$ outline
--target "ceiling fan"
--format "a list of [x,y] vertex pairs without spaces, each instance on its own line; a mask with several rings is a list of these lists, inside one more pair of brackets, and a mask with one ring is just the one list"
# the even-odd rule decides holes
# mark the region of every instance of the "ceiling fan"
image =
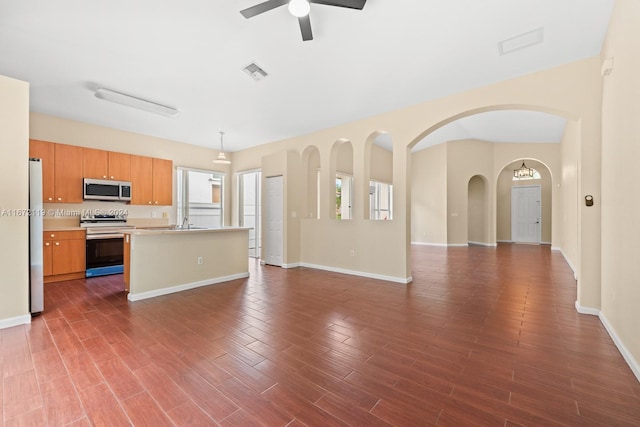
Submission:
[[310,8],[310,3],[362,10],[367,0],[268,0],[264,2],[240,11],[241,14],[247,19],[263,13],[283,5],[288,4],[289,12],[293,15],[298,18],[299,23],[302,35],[303,41],[313,40],[310,20],[309,16]]

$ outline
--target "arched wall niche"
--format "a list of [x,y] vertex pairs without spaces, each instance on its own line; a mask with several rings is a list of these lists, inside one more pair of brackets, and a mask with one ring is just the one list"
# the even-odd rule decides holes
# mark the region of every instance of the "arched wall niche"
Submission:
[[353,146],[350,140],[345,138],[340,138],[331,145],[330,155],[329,178],[327,184],[330,194],[335,194],[335,197],[329,197],[328,217],[335,219],[353,219],[353,204],[354,200],[353,189],[353,174],[354,170],[353,155],[354,151]]
[[475,175],[468,180],[467,227],[467,235],[468,243],[486,246],[491,244],[489,233],[489,201],[488,180],[483,175]]
[[[362,205],[366,207],[363,211],[364,215],[364,219],[379,219],[385,216],[390,220],[393,204],[393,200],[389,196],[393,194],[392,190],[393,180],[393,141],[390,133],[382,130],[378,130],[371,133],[365,141],[364,150],[364,180],[366,184],[363,188],[362,201]],[[390,213],[385,215],[386,210]]]

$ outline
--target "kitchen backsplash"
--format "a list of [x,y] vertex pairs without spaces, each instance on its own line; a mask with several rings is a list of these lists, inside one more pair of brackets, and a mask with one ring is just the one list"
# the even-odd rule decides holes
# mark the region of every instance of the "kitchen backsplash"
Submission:
[[115,214],[125,214],[129,222],[135,225],[145,225],[150,224],[154,225],[171,224],[175,224],[176,220],[176,212],[172,206],[152,206],[134,205],[118,202],[87,201],[81,204],[44,203],[45,219],[45,224],[60,224],[64,223],[65,226],[79,226],[80,215],[87,214],[91,215],[102,214],[110,215]]

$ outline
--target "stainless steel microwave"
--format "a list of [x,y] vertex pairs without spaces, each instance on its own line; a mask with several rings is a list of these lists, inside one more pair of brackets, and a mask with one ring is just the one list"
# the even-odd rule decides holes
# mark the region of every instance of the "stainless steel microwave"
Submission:
[[131,201],[131,182],[125,181],[120,181],[104,180],[84,178],[83,181],[83,199],[88,200],[117,201]]

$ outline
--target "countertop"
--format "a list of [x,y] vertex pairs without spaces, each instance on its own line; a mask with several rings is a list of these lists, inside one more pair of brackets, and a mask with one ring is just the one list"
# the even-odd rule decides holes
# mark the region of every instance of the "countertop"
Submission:
[[165,235],[180,234],[211,233],[220,233],[236,231],[244,231],[252,229],[248,227],[233,227],[211,228],[202,228],[180,229],[168,229],[168,227],[150,227],[148,228],[139,228],[123,231],[124,234],[135,235],[160,235],[167,234]]
[[51,226],[43,228],[44,233],[45,232],[58,231],[82,231],[87,229],[77,226]]

